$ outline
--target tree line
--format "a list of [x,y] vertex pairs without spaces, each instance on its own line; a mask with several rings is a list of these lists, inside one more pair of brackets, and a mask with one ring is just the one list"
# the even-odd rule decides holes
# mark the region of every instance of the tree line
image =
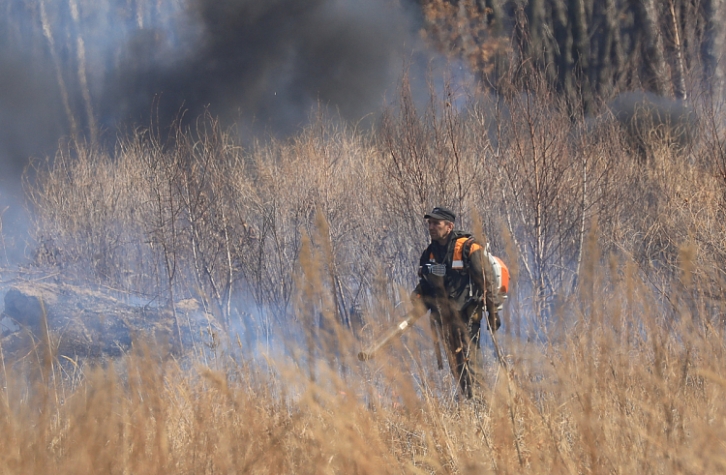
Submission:
[[565,96],[573,108],[580,108],[587,113],[595,112],[601,103],[624,91],[641,90],[686,101],[690,91],[720,93],[723,86],[723,70],[721,56],[724,47],[723,0],[536,0],[522,1],[500,0],[418,0],[426,18],[424,30],[434,44],[458,58],[466,60],[486,87],[500,93],[526,89],[533,72],[545,74],[552,89]]

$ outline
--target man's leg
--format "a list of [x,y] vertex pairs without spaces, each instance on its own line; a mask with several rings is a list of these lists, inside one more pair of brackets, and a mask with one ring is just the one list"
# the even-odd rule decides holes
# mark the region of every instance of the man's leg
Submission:
[[468,364],[469,350],[469,337],[467,328],[458,311],[456,311],[449,305],[447,309],[441,308],[442,325],[444,330],[444,336],[447,346],[447,354],[452,372],[453,376],[461,390],[463,395],[468,398],[472,397],[471,377]]
[[478,390],[481,386],[483,370],[482,363],[482,356],[479,344],[479,335],[470,332],[466,335],[468,339],[466,363],[466,370],[472,391]]
[[468,399],[472,399],[472,378],[470,356],[470,343],[468,335],[463,325],[459,325],[457,329],[460,350],[457,354],[457,368],[459,375],[459,382],[462,392]]
[[442,327],[440,317],[438,312],[431,311],[430,316],[430,327],[431,329],[437,366],[439,370],[443,369],[443,363],[441,351],[440,335],[442,334]]

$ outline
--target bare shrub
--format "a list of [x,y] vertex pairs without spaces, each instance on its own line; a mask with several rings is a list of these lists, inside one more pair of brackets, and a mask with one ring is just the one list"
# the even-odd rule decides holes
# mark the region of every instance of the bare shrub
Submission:
[[[659,296],[641,277],[635,266],[616,257],[604,266],[588,252],[581,287],[592,290],[566,301],[559,310],[570,314],[575,323],[556,344],[546,345],[507,338],[500,340],[507,349],[501,362],[488,364],[472,403],[456,403],[450,391],[456,384],[439,377],[432,358],[419,349],[427,337],[413,332],[366,364],[352,364],[353,350],[336,344],[350,341],[336,329],[313,343],[320,349],[317,358],[269,356],[264,369],[251,356],[240,355],[216,369],[159,358],[143,349],[108,367],[64,366],[71,378],[61,378],[61,361],[48,359],[41,379],[32,382],[19,376],[12,367],[3,374],[0,426],[6,438],[0,467],[4,473],[152,473],[216,473],[220,471],[254,473],[450,473],[498,471],[504,473],[572,473],[603,468],[615,472],[716,472],[725,462],[720,445],[726,434],[722,425],[712,423],[726,413],[723,395],[725,357],[721,330],[694,325],[690,319],[671,321],[658,311]],[[320,282],[325,279],[324,246],[312,246],[305,237],[300,281],[302,311],[319,312],[338,328],[332,295]]]

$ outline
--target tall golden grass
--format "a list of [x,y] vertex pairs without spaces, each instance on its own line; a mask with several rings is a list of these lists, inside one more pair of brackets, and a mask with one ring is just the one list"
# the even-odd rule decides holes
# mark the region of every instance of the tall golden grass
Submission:
[[[460,110],[434,99],[425,111],[415,109],[405,92],[374,132],[358,132],[323,116],[291,140],[239,144],[212,119],[201,118],[195,130],[177,130],[168,140],[143,129],[120,139],[114,154],[76,145],[61,148],[54,159],[36,163],[36,174],[27,191],[35,211],[38,248],[35,265],[56,267],[67,278],[166,300],[194,297],[230,328],[253,313],[268,345],[240,338],[210,349],[206,357],[164,358],[140,344],[123,359],[94,363],[68,359],[52,352],[19,362],[3,356],[0,473],[343,473],[716,473],[726,470],[726,364],[723,332],[724,180],[723,134],[716,109],[702,107],[697,137],[687,148],[653,137],[646,163],[635,159],[633,140],[608,116],[594,122],[575,121],[549,97],[535,94],[473,104]],[[355,361],[359,349],[386,329],[406,302],[426,236],[421,215],[436,203],[452,206],[465,226],[480,222],[494,249],[508,261],[515,279],[498,338],[501,359],[485,343],[480,381],[472,401],[458,399],[450,373],[437,371],[425,325],[420,325],[369,363]],[[299,338],[280,344],[283,333]]]
[[[343,336],[336,358],[324,352],[272,357],[263,366],[254,348],[241,348],[205,366],[198,361],[165,360],[143,350],[102,366],[84,364],[62,377],[60,360],[43,365],[33,380],[10,371],[5,375],[0,409],[3,438],[0,465],[2,473],[560,473],[718,473],[724,470],[726,362],[722,328],[698,320],[685,308],[676,320],[659,311],[659,298],[638,276],[635,266],[592,266],[593,274],[583,284],[590,301],[577,296],[561,303],[562,325],[535,342],[499,335],[505,355],[501,365],[491,352],[485,351],[481,381],[473,401],[456,400],[450,375],[436,371],[428,338],[413,331],[394,348],[368,363],[353,362],[358,346]],[[321,296],[308,289],[311,300]]]

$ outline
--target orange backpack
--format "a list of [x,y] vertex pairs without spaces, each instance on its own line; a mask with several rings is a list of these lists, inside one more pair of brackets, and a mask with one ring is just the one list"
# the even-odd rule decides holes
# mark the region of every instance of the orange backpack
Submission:
[[495,286],[499,288],[500,293],[504,295],[508,294],[510,276],[509,271],[505,263],[500,258],[493,255],[487,250],[486,254],[493,268],[495,277]]
[[[487,242],[484,252],[489,260],[494,272],[494,287],[499,289],[500,294],[505,298],[508,292],[509,286],[510,276],[508,268],[501,258],[494,256],[490,251],[489,245]],[[479,244],[473,241],[469,234],[456,240],[452,264],[452,269],[460,269],[464,268],[463,250],[466,245],[470,243],[469,254],[482,248]]]

